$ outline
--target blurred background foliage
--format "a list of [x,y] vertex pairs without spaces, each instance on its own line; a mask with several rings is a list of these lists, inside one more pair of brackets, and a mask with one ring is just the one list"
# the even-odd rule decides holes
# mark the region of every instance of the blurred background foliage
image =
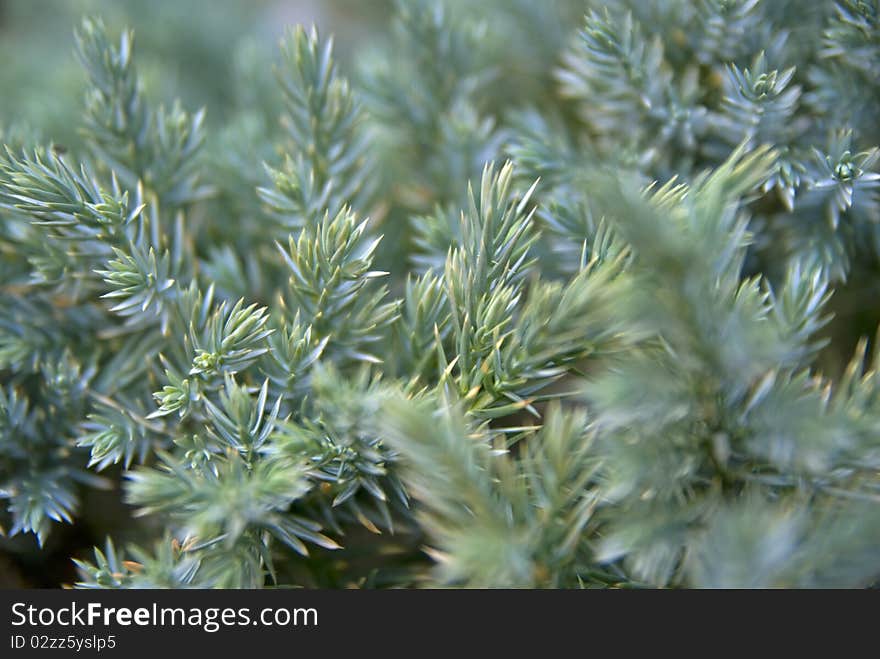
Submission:
[[138,45],[138,65],[148,97],[169,102],[179,97],[185,107],[210,107],[206,120],[210,126],[221,126],[248,100],[242,80],[250,87],[255,78],[263,77],[272,85],[272,71],[264,64],[277,58],[277,45],[286,25],[314,23],[337,35],[336,57],[343,62],[349,61],[359,40],[386,22],[392,8],[391,0],[324,0],[159,0],[0,0],[0,58],[5,63],[0,69],[0,119],[7,123],[26,116],[28,126],[60,144],[79,144],[78,123],[70,119],[80,116],[86,76],[74,53],[73,28],[84,15],[101,15],[111,34],[118,34],[125,26],[134,26]]

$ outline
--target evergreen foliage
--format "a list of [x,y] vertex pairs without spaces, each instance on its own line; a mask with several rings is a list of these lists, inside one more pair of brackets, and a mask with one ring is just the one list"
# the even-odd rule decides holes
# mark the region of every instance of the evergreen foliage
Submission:
[[398,0],[378,46],[355,43],[356,63],[335,59],[334,41],[315,27],[287,29],[274,60],[248,40],[238,45],[230,107],[190,109],[178,99],[166,104],[142,72],[134,32],[85,18],[74,33],[84,88],[69,118],[79,126],[78,138],[25,116],[2,116],[0,166],[0,488],[3,547],[38,555],[66,525],[83,525],[98,489],[125,510],[101,526],[92,555],[71,548],[79,587],[669,587],[865,587],[880,579],[880,312],[880,136],[874,120],[880,101],[880,5],[875,1],[682,0],[511,2]]

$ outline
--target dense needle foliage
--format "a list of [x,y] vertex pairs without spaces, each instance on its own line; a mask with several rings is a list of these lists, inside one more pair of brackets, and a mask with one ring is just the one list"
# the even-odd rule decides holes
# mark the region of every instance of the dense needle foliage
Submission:
[[[276,47],[239,30],[248,11],[211,12],[203,41],[170,41],[185,62],[173,81],[156,65],[145,73],[135,33],[90,16],[74,30],[83,87],[42,115],[18,99],[0,108],[0,418],[0,518],[5,556],[18,566],[73,561],[82,587],[443,586],[496,587],[862,587],[880,578],[880,375],[875,336],[880,315],[880,129],[880,4],[875,0],[750,0],[504,1],[404,0],[373,6],[377,32],[340,46],[321,28],[291,26]],[[36,98],[42,73],[29,62],[18,77]],[[3,93],[15,93],[16,75],[6,74]]]

